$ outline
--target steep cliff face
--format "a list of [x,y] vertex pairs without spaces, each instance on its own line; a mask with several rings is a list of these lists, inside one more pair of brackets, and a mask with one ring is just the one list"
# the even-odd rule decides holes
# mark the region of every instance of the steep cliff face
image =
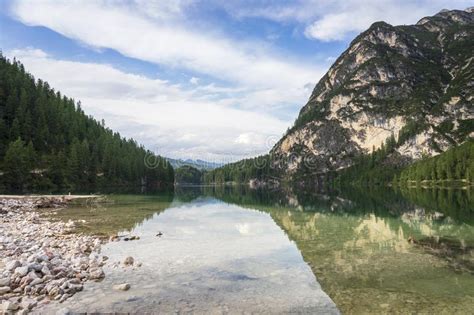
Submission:
[[343,168],[352,165],[355,157],[379,148],[390,139],[395,138],[396,154],[405,159],[419,159],[423,154],[435,155],[474,136],[474,53],[474,9],[443,11],[434,16],[421,19],[416,25],[404,26],[392,26],[383,22],[377,22],[353,40],[349,47],[336,61],[316,86],[306,105],[302,108],[295,124],[283,138],[276,144],[271,153],[276,161],[284,161],[283,172],[289,175],[308,168],[316,173]]

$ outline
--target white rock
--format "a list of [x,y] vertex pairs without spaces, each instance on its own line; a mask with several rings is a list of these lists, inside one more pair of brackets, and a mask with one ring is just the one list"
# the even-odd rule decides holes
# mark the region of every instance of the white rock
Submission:
[[82,291],[83,289],[83,285],[79,284],[71,284],[70,283],[69,288],[70,293],[71,291],[75,293],[76,292]]
[[118,284],[113,286],[113,289],[122,291],[126,291],[130,289],[130,284],[126,283],[122,283],[124,284]]
[[14,311],[18,309],[19,308],[18,304],[10,301],[3,301],[1,305],[2,307],[3,312],[7,313],[9,311]]
[[27,266],[23,266],[21,267],[17,267],[15,270],[15,274],[17,274],[21,276],[25,276],[28,272],[28,268]]
[[13,260],[15,261],[11,261],[6,264],[6,270],[11,271],[15,270],[16,268],[21,266],[21,262],[17,260]]
[[29,278],[34,280],[37,279],[41,278],[36,272],[32,271],[31,270],[28,274],[28,276]]
[[32,286],[36,286],[35,285],[43,283],[43,279],[39,278],[35,279],[28,285]]
[[35,299],[27,298],[23,298],[21,303],[21,307],[26,310],[30,310],[31,309],[37,305],[37,301],[33,300]]
[[102,279],[105,275],[102,269],[101,268],[97,268],[90,271],[89,276],[90,279],[95,280]]
[[56,311],[56,315],[68,315],[72,313],[70,309],[66,308],[64,308],[62,309],[57,312]]
[[0,287],[0,295],[6,294],[7,293],[11,291],[11,288],[8,286],[3,286],[5,287]]
[[4,278],[1,278],[0,281],[0,287],[9,286],[10,282],[10,278],[8,277]]
[[42,267],[41,272],[45,275],[51,275],[51,273],[48,267],[46,265]]

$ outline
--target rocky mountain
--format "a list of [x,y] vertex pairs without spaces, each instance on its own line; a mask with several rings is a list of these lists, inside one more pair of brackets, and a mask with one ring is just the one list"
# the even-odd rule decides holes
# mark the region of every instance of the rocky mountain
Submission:
[[294,125],[274,147],[271,152],[273,163],[279,163],[284,174],[291,175],[310,168],[313,173],[321,173],[344,168],[353,165],[356,157],[382,148],[388,143],[393,146],[392,160],[407,161],[418,159],[425,155],[434,156],[474,136],[474,7],[464,10],[444,10],[433,16],[423,18],[414,25],[393,26],[383,22],[377,22],[354,39],[347,50],[339,57],[315,87],[306,105],[302,108]]

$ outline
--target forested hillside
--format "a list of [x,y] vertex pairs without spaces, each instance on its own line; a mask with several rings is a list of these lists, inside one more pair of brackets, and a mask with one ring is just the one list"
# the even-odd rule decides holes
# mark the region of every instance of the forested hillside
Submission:
[[467,182],[474,182],[474,140],[470,140],[460,146],[450,149],[444,153],[434,157],[423,159],[414,163],[402,171],[399,177],[393,180],[403,182],[408,181],[425,182],[425,183],[429,182],[442,184],[442,182],[455,180]]
[[245,159],[237,162],[228,164],[216,169],[209,171],[204,174],[204,182],[208,184],[222,184],[227,182],[242,183],[248,183],[251,179],[263,180],[267,180],[274,175],[277,176],[279,170],[272,164],[271,155],[263,155],[253,158]]
[[467,185],[474,182],[474,140],[471,139],[460,145],[449,149],[445,152],[433,157],[426,156],[415,162],[407,165],[403,163],[397,158],[393,158],[396,145],[395,142],[388,141],[381,149],[373,151],[370,155],[365,155],[358,158],[353,166],[333,173],[333,179],[336,184],[353,184],[366,186],[391,184],[404,186],[423,183],[425,185],[456,185],[456,180],[462,185]]
[[198,169],[188,165],[185,165],[180,167],[175,170],[175,183],[179,184],[198,185],[202,183],[203,172],[202,171]]
[[107,187],[140,187],[156,188],[171,185],[175,179],[173,169],[165,159],[155,155],[131,139],[125,139],[105,126],[104,121],[100,122],[85,114],[79,102],[56,91],[41,79],[36,79],[26,71],[21,63],[15,60],[11,61],[0,54],[0,158],[1,164],[0,189],[5,192],[41,191],[48,192],[70,191],[77,192],[95,192]]

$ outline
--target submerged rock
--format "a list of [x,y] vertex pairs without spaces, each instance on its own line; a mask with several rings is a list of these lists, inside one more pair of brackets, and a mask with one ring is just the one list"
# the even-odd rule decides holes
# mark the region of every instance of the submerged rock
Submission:
[[113,288],[114,290],[125,291],[129,290],[131,286],[127,283],[122,283],[124,284],[118,284],[113,286]]
[[134,258],[130,256],[128,256],[128,258],[127,256],[123,262],[124,265],[126,266],[130,266],[134,264]]

